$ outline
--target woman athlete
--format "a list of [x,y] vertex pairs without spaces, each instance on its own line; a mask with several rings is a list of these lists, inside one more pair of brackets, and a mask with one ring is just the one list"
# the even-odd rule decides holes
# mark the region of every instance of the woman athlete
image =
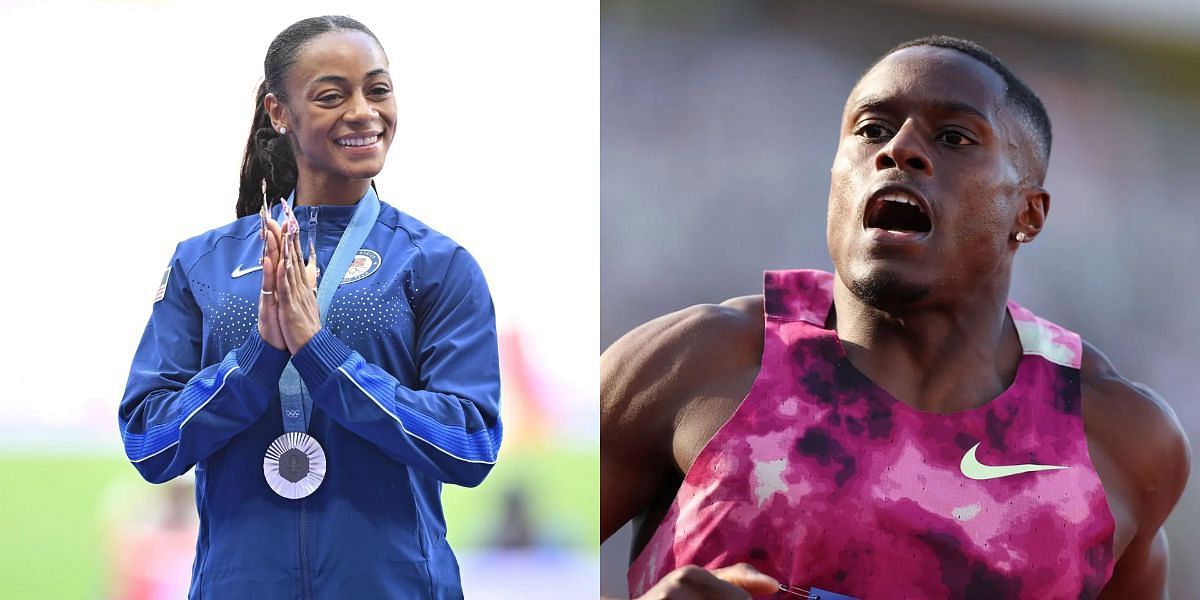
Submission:
[[378,199],[371,180],[381,170],[396,127],[396,106],[387,57],[375,36],[363,24],[345,17],[318,17],[296,22],[270,44],[243,165],[236,221],[179,244],[164,277],[133,363],[118,417],[127,456],[146,480],[163,483],[194,467],[200,528],[189,596],[193,598],[461,598],[459,571],[447,539],[439,492],[442,483],[477,486],[494,464],[500,442],[499,377],[493,303],[476,261],[455,242]]

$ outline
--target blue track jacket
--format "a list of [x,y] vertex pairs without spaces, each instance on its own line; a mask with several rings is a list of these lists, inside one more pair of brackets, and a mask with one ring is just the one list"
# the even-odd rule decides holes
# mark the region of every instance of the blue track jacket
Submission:
[[[310,434],[323,446],[328,460],[325,481],[310,497],[294,501],[279,497],[267,486],[263,471],[264,452],[283,431],[278,382],[289,354],[266,345],[257,332],[257,306],[261,285],[259,219],[252,215],[179,244],[135,356],[118,413],[126,455],[148,482],[163,483],[194,467],[200,527],[189,597],[226,599],[461,598],[459,568],[445,538],[446,526],[440,503],[441,481],[470,487],[480,483],[495,462],[501,439],[498,356],[493,305],[484,277],[473,257],[453,241],[383,202],[380,214],[333,300],[324,328],[291,359],[312,396]],[[356,207],[296,207],[304,246],[315,229],[318,265],[323,271]]]

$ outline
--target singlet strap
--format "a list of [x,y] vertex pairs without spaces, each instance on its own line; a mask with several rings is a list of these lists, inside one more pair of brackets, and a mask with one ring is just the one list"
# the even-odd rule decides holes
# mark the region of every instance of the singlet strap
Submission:
[[1082,342],[1079,335],[1035,315],[1010,299],[1007,304],[1009,311],[1017,330],[1024,353],[1038,355],[1053,363],[1076,369],[1080,368],[1082,355]]
[[768,319],[807,322],[822,328],[828,317],[833,300],[833,273],[816,270],[780,270],[764,272],[764,310]]

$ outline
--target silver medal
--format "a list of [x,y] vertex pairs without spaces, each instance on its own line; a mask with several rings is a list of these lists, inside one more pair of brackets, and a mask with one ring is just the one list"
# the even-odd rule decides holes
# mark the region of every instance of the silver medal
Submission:
[[326,470],[326,459],[323,449],[315,439],[303,432],[288,432],[274,440],[267,450],[264,460],[264,476],[271,489],[281,496],[290,499],[304,498],[312,494],[322,483]]

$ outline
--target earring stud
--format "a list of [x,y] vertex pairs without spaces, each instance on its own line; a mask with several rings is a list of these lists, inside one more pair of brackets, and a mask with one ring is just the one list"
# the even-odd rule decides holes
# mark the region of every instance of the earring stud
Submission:
[[1017,232],[1015,235],[1015,239],[1020,243],[1028,242],[1030,238],[1023,232]]
[[280,127],[278,132],[279,132],[280,135],[286,135],[287,131],[287,128],[285,127]]

